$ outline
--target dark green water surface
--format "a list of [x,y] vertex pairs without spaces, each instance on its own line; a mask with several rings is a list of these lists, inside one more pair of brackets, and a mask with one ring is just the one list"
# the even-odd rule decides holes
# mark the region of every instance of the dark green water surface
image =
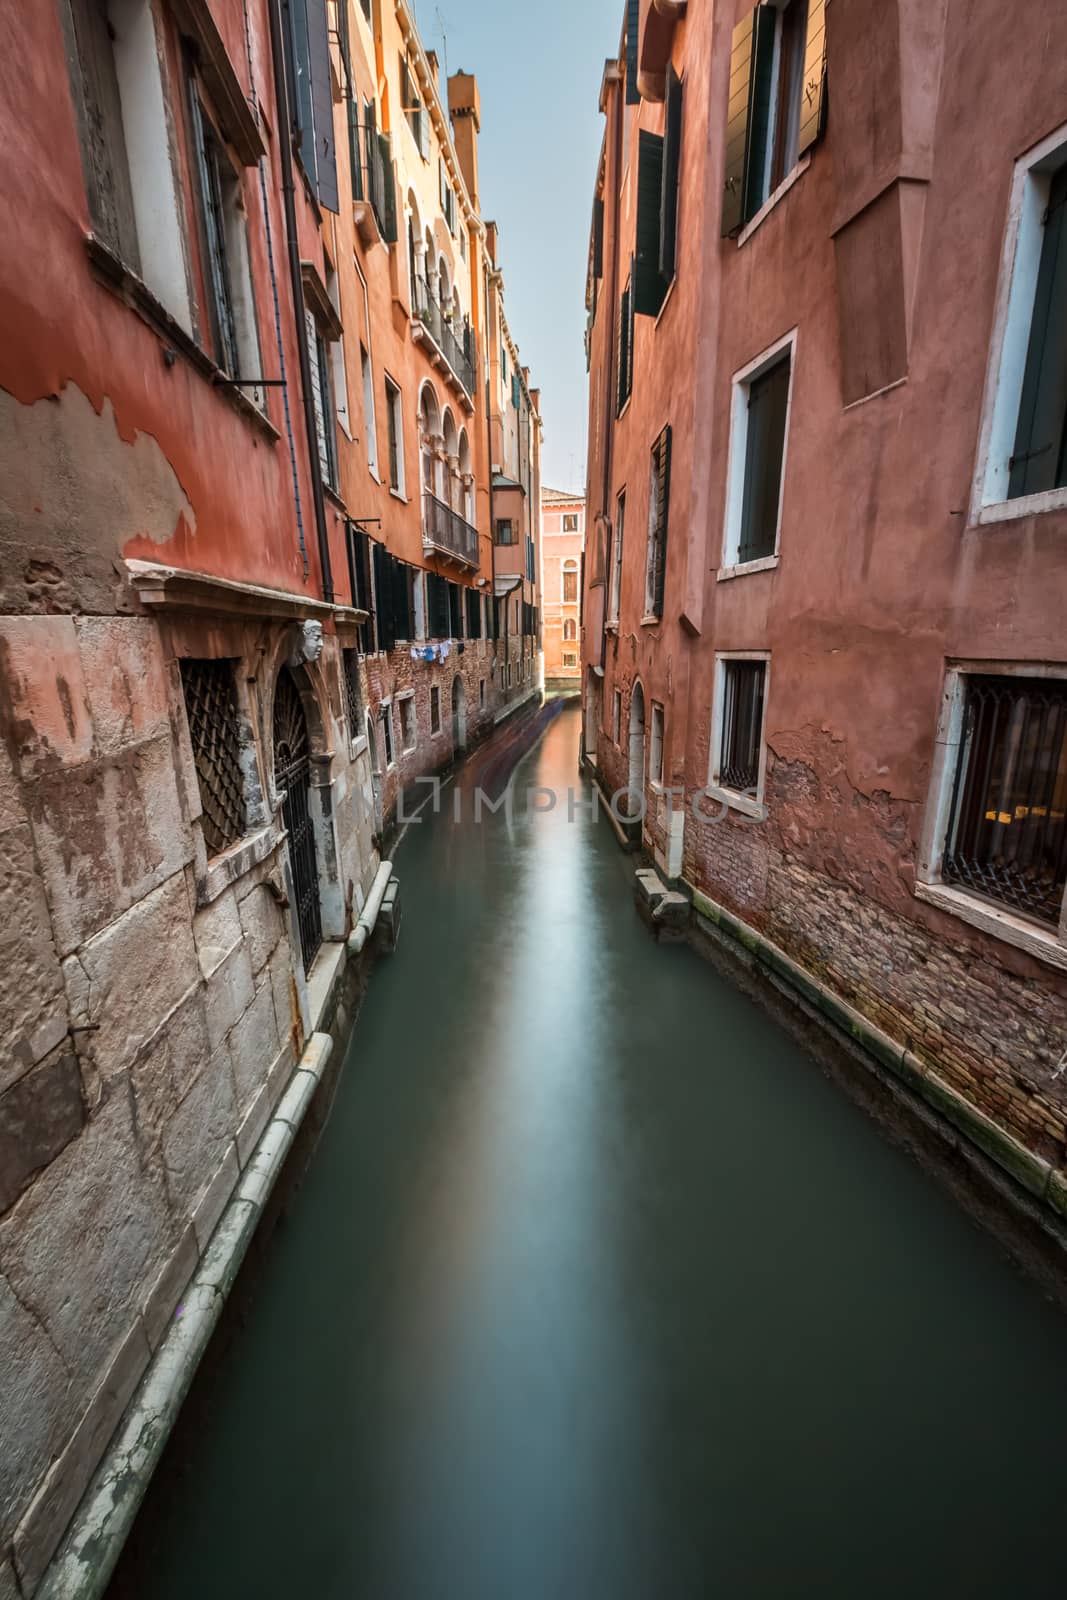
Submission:
[[[632,911],[630,871],[605,821],[568,820],[565,801],[550,815],[454,826],[448,815],[412,828],[398,856],[405,915],[398,954],[379,963],[352,1041],[332,1118],[306,1181],[270,1248],[252,1316],[231,1347],[183,1466],[150,1501],[152,1564],[137,1590],[149,1600],[711,1600],[896,1600],[900,1597],[1059,1597],[1067,1593],[1067,1327],[943,1192],[841,1095],[769,1018],[684,947],[654,945]],[[576,786],[577,711],[565,711],[522,767],[519,785]]]

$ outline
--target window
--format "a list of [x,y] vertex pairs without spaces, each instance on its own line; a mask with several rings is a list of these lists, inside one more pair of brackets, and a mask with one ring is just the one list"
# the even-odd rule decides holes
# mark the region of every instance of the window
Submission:
[[414,750],[417,743],[417,725],[415,700],[411,694],[399,699],[400,720],[402,747],[405,753]]
[[[632,278],[633,312],[656,317],[661,310],[676,268],[676,243],[682,107],[682,85],[671,67],[667,78],[664,132],[662,136],[640,129],[638,152],[636,240]],[[793,0],[793,4],[802,4],[804,0]]]
[[389,482],[391,491],[403,497],[404,491],[403,431],[401,391],[387,376],[385,382],[387,407],[389,462]]
[[1060,923],[1067,880],[1067,680],[969,675],[964,681],[962,725],[941,869],[942,881],[995,902],[1054,929]]
[[441,730],[440,695],[440,689],[435,686],[430,688],[430,722],[431,734],[439,734]]
[[564,604],[573,604],[578,602],[578,566],[576,561],[565,561],[562,567],[562,600]]
[[569,668],[573,668],[577,666],[577,658],[575,653],[564,651],[562,658],[562,666]]
[[466,639],[471,640],[479,640],[482,636],[482,602],[480,594],[474,588],[467,588],[465,592],[466,598]]
[[429,142],[428,119],[406,56],[400,57],[401,104],[416,145],[424,159],[428,158]]
[[649,781],[656,784],[663,784],[664,713],[662,705],[653,702],[651,710],[650,746],[649,763]]
[[484,710],[486,706],[486,679],[481,679],[479,685],[479,703],[480,709]]
[[364,421],[367,459],[369,471],[377,480],[379,476],[378,463],[373,375],[369,354],[361,344],[361,366],[364,402]]
[[497,518],[496,523],[496,544],[509,546],[516,543],[515,531],[512,519]]
[[333,102],[329,36],[325,0],[287,0],[288,23],[284,39],[286,71],[290,92],[290,114],[295,135],[294,142],[301,165],[322,206],[336,213],[339,209],[333,117]]
[[620,298],[618,344],[617,389],[617,414],[621,414],[632,393],[633,365],[634,310],[630,282],[628,282]]
[[670,482],[671,430],[668,425],[659,435],[651,450],[648,532],[645,595],[645,618],[650,619],[661,617],[663,612]]
[[354,742],[359,736],[359,728],[361,716],[361,699],[359,677],[358,652],[355,648],[345,648],[342,652],[342,676],[347,717],[349,725],[350,739]]
[[569,618],[564,621],[563,628],[563,638],[565,642],[577,641],[577,623],[573,618]]
[[615,689],[613,693],[612,712],[612,738],[615,745],[619,747],[621,727],[621,712],[622,696],[620,690]]
[[440,196],[442,213],[450,232],[454,235],[456,231],[456,204],[455,195],[448,177],[446,164],[443,159],[439,159]]
[[395,761],[393,724],[391,703],[385,702],[381,710],[381,722],[383,734],[383,743],[387,768],[393,766]]
[[577,513],[563,513],[563,533],[577,533],[579,530],[579,521]]
[[143,0],[67,0],[72,36],[71,69],[88,204],[94,234],[136,274],[190,335],[194,330],[186,261],[183,213],[172,159],[169,115],[153,6]]
[[202,806],[202,828],[209,856],[218,855],[247,832],[247,814],[241,756],[241,741],[236,689],[236,662],[230,659],[212,660],[181,660],[180,669],[191,743]]
[[612,561],[609,590],[608,623],[617,623],[619,619],[621,594],[621,582],[626,498],[624,490],[618,495],[615,533],[612,549]]
[[725,187],[722,234],[735,235],[758,211],[822,133],[825,98],[825,0],[773,0],[758,6],[737,24],[733,33],[726,138]]
[[791,334],[734,378],[723,564],[728,569],[774,558],[778,550],[792,380],[795,335]]
[[1002,267],[1007,286],[994,338],[973,507],[974,521],[998,520],[1067,504],[1067,315],[1067,129],[1060,129],[1016,165]]
[[765,655],[747,654],[717,657],[715,699],[713,718],[711,787],[729,791],[733,804],[740,810],[761,812],[765,761],[763,728],[769,658]]
[[311,369],[312,391],[320,469],[323,483],[332,488],[337,486],[336,436],[334,425],[334,409],[328,347],[312,313],[305,310],[307,342]]
[[[343,338],[339,337],[330,341],[331,375],[337,420],[350,440],[352,436],[349,415],[347,379]],[[339,319],[339,306],[336,274],[327,268],[327,291]]]

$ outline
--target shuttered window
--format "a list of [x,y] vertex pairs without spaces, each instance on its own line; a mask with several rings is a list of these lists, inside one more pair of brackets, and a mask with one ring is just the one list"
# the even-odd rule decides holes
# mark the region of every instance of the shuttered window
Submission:
[[349,568],[354,608],[368,613],[368,621],[359,627],[359,650],[366,654],[372,647],[374,624],[374,598],[371,572],[370,539],[365,529],[348,523]]
[[466,638],[476,640],[482,638],[482,621],[481,598],[476,590],[468,588],[466,592]]
[[634,324],[631,285],[628,281],[620,299],[618,342],[617,385],[617,412],[621,413],[632,392],[633,362],[633,340]]
[[637,83],[638,71],[640,16],[640,0],[627,0],[626,27],[626,103],[633,105],[639,104],[641,98]]
[[1010,464],[1008,498],[1043,492],[1067,484],[1067,165],[1063,165],[1052,178],[1044,221],[1041,254],[1013,455]]
[[766,662],[759,660],[728,660],[722,663],[722,717],[717,780],[723,787],[743,793],[755,793],[759,787],[762,746],[762,734],[766,673]]
[[664,138],[641,129],[639,136],[637,195],[636,242],[632,278],[633,309],[636,314],[656,317],[661,309],[666,292],[667,282],[660,269],[662,208],[664,173]]
[[741,563],[774,555],[776,547],[783,469],[791,365],[790,356],[786,356],[750,382],[748,389],[744,482],[738,558]]
[[592,226],[592,275],[595,280],[600,280],[603,276],[604,214],[604,202],[601,197],[594,198]]
[[667,286],[674,279],[676,267],[678,201],[682,127],[682,84],[671,65],[667,75],[659,251],[659,266],[661,275]]
[[432,639],[442,640],[450,637],[450,627],[448,589],[447,580],[435,573],[429,573],[426,580],[427,588],[427,620],[428,636]]
[[333,119],[333,98],[326,0],[288,0],[289,26],[285,40],[290,93],[290,109],[300,161],[323,207],[335,212],[339,210]]
[[418,149],[424,158],[427,154],[427,119],[424,107],[406,57],[402,55],[400,59],[400,78],[402,107]]
[[671,429],[668,425],[655,440],[651,453],[648,532],[646,571],[645,616],[658,618],[663,615],[670,486],[671,444]]
[[760,4],[734,28],[727,115],[722,234],[734,235],[748,222],[800,158],[822,135],[825,110],[825,0],[791,0],[782,8],[770,3]]
[[449,626],[449,637],[460,640],[463,636],[463,592],[459,585],[448,580],[447,586],[448,596]]
[[375,588],[377,599],[378,649],[389,650],[397,644],[414,638],[415,630],[414,608],[414,569],[408,564],[397,559],[381,543],[374,543],[373,550]]

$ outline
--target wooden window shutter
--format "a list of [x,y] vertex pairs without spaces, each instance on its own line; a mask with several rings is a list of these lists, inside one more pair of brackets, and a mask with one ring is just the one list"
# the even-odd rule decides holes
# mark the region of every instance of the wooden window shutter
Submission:
[[388,649],[393,641],[390,637],[391,623],[391,596],[387,566],[388,554],[383,545],[376,541],[372,547],[372,558],[375,600],[375,647],[379,650]]
[[603,276],[604,210],[604,200],[598,197],[594,199],[592,233],[593,255],[593,277],[600,280]]
[[636,314],[657,316],[665,298],[667,284],[660,269],[661,213],[663,189],[664,139],[660,136],[641,130],[639,134],[639,154],[637,184],[636,246],[632,284],[633,309]]
[[350,99],[346,102],[352,191],[353,199],[361,201],[365,198],[358,107],[356,101]]
[[1041,492],[1063,485],[1067,476],[1067,164],[1052,176],[1015,442],[1010,465],[1009,498]]
[[821,136],[824,129],[826,102],[826,29],[825,22],[826,0],[809,0],[798,141],[798,155],[803,155]]
[[675,275],[678,197],[682,120],[682,84],[672,66],[668,70],[666,93],[664,147],[663,156],[659,269],[668,286]]
[[672,431],[669,424],[659,436],[654,447],[654,467],[659,483],[659,513],[656,535],[654,581],[654,611],[657,616],[662,616],[664,603],[667,538],[668,530]]
[[626,104],[639,104],[641,98],[637,83],[638,67],[640,12],[640,0],[627,0],[626,49]]
[[617,413],[621,411],[630,395],[632,386],[632,353],[633,321],[631,301],[631,284],[627,283],[620,299],[618,341]]
[[335,213],[340,210],[337,178],[333,115],[333,99],[326,0],[307,0],[307,20],[314,130],[315,156],[314,174],[319,202],[325,208]]
[[777,11],[773,5],[760,4],[736,26],[733,33],[725,147],[724,200],[721,232],[724,237],[736,234],[758,207],[762,172],[765,161],[769,105],[757,104],[757,97],[767,98],[770,92]]

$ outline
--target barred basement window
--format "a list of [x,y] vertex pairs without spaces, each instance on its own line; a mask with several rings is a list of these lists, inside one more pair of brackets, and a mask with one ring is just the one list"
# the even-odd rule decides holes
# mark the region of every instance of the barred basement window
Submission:
[[202,824],[209,855],[218,855],[248,831],[244,781],[240,757],[240,738],[235,676],[236,661],[226,660],[183,660],[179,666],[203,811]]
[[1067,882],[1067,681],[977,675],[967,678],[963,730],[942,867],[944,881],[999,902],[1046,925],[1058,926]]
[[342,674],[347,714],[351,740],[355,741],[359,736],[359,730],[361,715],[361,701],[359,680],[358,651],[354,648],[345,648],[342,653]]
[[714,783],[742,794],[758,795],[761,775],[762,735],[766,673],[766,660],[728,659],[721,662],[720,698],[721,704],[717,770],[714,775]]

